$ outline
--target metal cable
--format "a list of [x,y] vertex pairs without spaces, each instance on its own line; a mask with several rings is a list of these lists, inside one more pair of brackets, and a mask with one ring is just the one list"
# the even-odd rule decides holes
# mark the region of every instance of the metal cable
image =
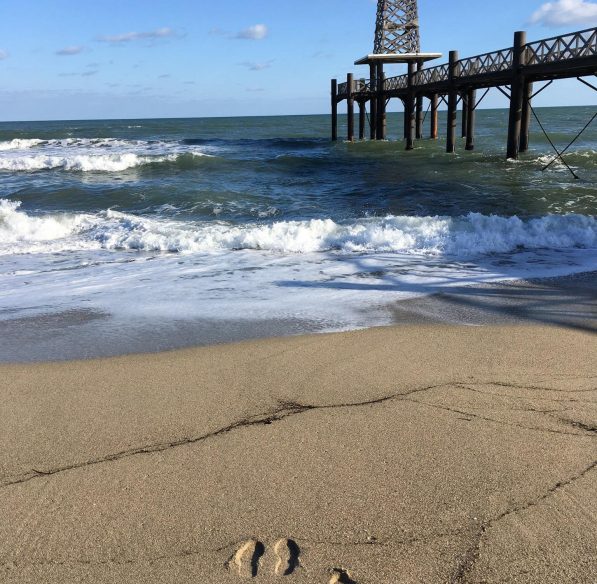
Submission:
[[547,139],[557,154],[556,159],[559,158],[562,162],[568,169],[575,179],[579,179],[580,178],[564,160],[561,155],[557,148],[547,133],[541,122],[538,117],[533,107],[530,106],[532,113],[544,134]]
[[[588,123],[584,127],[568,145],[558,154],[560,158],[580,137],[591,124],[597,117],[597,111]],[[542,170],[543,171],[547,170],[558,158],[556,155]]]
[[422,124],[424,124],[426,120],[428,114],[432,104],[429,101],[428,107],[424,115],[422,122]]

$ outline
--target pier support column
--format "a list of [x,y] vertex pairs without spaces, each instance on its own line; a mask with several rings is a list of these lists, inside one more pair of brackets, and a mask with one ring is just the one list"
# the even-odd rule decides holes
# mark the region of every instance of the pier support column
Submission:
[[448,95],[447,131],[447,136],[446,153],[455,153],[456,140],[457,110],[458,94],[456,84],[456,78],[458,74],[458,51],[450,51],[449,58],[449,75],[450,87]]
[[466,136],[466,143],[465,148],[468,152],[474,150],[474,142],[476,109],[476,90],[469,88],[466,93],[467,103],[467,113]]
[[386,99],[384,91],[385,89],[385,75],[383,69],[383,63],[379,62],[377,65],[377,84],[378,88],[377,113],[377,140],[386,140]]
[[522,31],[517,31],[514,36],[513,57],[513,75],[511,84],[510,107],[508,132],[507,155],[507,159],[518,159],[521,136],[521,131],[525,80],[522,72],[522,68],[525,63],[525,57],[526,33]]
[[464,91],[461,95],[462,105],[461,133],[461,138],[466,138],[467,134],[468,114],[469,105],[468,98],[468,92]]
[[338,115],[337,87],[337,80],[332,78],[331,83],[331,111],[332,117],[331,121],[332,125],[331,132],[331,137],[333,141],[337,141]]
[[[416,98],[416,139],[423,139],[423,95],[418,95]],[[418,61],[417,66],[417,72],[423,70],[423,62]]]
[[353,74],[349,73],[347,77],[347,140],[350,142],[354,141],[354,89]]
[[366,102],[361,100],[359,102],[359,140],[365,140],[365,133],[366,111]]
[[434,140],[438,140],[438,108],[439,100],[437,94],[433,94],[430,98],[431,103],[430,108],[430,139]]
[[403,138],[405,141],[408,139],[409,131],[409,127],[408,104],[408,98],[400,98],[403,105],[404,112],[403,125]]
[[414,149],[414,145],[416,133],[416,103],[414,89],[414,77],[416,69],[416,66],[414,62],[408,62],[408,93],[405,102],[405,119],[406,141],[406,150],[410,150]]
[[533,84],[525,81],[523,92],[523,106],[522,113],[521,128],[519,152],[527,152],[529,145],[529,140],[531,116],[531,105],[533,90]]
[[377,105],[378,101],[377,96],[377,85],[376,81],[377,73],[375,64],[370,63],[370,79],[371,89],[372,93],[370,101],[370,136],[371,140],[375,140],[377,137]]

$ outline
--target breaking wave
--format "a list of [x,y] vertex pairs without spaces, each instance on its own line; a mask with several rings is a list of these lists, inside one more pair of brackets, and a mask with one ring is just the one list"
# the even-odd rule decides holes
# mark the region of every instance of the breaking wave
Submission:
[[597,248],[597,220],[591,216],[574,214],[564,215],[549,215],[526,220],[515,217],[488,216],[476,213],[454,218],[394,216],[361,219],[348,223],[338,223],[330,219],[317,219],[306,221],[281,221],[264,224],[251,223],[239,225],[222,222],[187,222],[137,216],[110,210],[95,214],[60,214],[37,216],[28,214],[19,209],[20,203],[0,199],[0,254],[19,253],[40,253],[84,249],[130,250],[192,253],[243,250],[260,250],[290,254],[320,252],[365,253],[403,253],[458,256],[464,258],[519,250]]
[[0,171],[27,172],[46,170],[57,170],[87,172],[118,172],[143,165],[167,162],[183,162],[210,155],[202,150],[190,147],[175,141],[168,142],[156,141],[123,140],[111,138],[88,139],[84,138],[70,138],[49,140],[35,139],[15,139],[10,141],[0,142]]
[[0,142],[0,151],[17,150],[26,149],[31,148],[40,144],[44,143],[44,140],[38,139],[14,139],[10,141],[4,141]]

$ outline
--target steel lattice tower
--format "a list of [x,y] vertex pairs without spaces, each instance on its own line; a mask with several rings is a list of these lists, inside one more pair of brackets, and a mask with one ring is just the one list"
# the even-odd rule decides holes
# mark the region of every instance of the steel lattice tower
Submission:
[[420,53],[420,42],[417,0],[378,0],[374,49],[374,54]]

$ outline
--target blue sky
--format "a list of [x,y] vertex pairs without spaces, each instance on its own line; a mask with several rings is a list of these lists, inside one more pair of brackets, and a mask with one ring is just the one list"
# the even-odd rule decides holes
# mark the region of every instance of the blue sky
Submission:
[[[367,70],[353,66],[354,60],[372,50],[376,1],[370,0],[196,0],[0,0],[0,120],[210,116],[328,113],[329,78],[344,78],[348,70],[367,75]],[[499,0],[419,0],[423,51],[447,52],[458,48],[462,57],[510,46],[514,30],[528,30],[529,41],[597,25],[597,0]],[[557,81],[537,99],[537,105],[597,104],[597,94],[575,81]],[[506,101],[495,89],[484,103],[484,107],[503,107]],[[403,72],[397,67],[390,74]]]

